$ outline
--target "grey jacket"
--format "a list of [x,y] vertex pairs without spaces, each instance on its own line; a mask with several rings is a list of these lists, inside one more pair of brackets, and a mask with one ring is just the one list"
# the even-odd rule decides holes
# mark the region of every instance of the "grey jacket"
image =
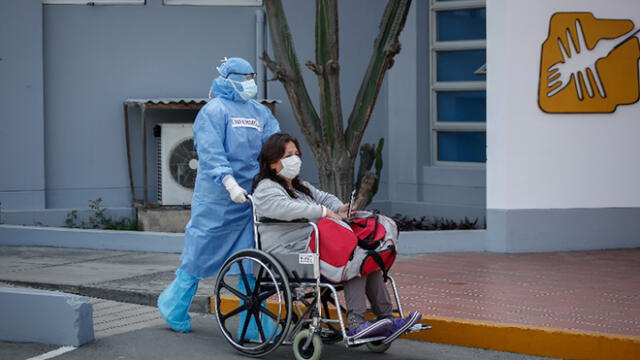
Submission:
[[[318,190],[307,182],[301,182],[312,191],[313,198],[297,191],[298,198],[292,198],[281,185],[269,179],[263,179],[254,190],[253,199],[258,219],[265,217],[278,220],[288,221],[301,218],[305,218],[312,222],[320,219],[322,215],[322,205],[337,213],[339,209],[343,204],[337,197],[329,193]],[[312,231],[312,227],[306,224],[261,224],[258,229],[260,236],[262,250],[269,252],[294,254],[306,252],[309,236]]]

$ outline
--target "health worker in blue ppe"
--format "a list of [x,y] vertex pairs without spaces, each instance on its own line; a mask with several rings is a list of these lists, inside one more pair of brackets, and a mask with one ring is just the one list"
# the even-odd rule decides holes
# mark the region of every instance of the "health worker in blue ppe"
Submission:
[[181,266],[176,272],[176,278],[158,297],[158,309],[170,328],[178,332],[191,332],[191,327],[188,312],[200,279],[216,276],[225,260],[239,250],[254,247],[252,211],[246,196],[252,185],[252,180],[259,170],[258,156],[264,143],[271,135],[280,131],[278,122],[267,107],[254,100],[257,93],[254,70],[248,61],[240,58],[226,58],[218,68],[219,76],[213,80],[210,93],[213,97],[199,112],[193,125],[194,143],[199,159],[194,192],[191,205],[191,218],[185,229],[184,246]]

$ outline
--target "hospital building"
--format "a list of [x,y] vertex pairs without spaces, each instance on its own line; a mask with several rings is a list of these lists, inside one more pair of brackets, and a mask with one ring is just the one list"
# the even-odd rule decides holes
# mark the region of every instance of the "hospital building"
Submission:
[[[640,73],[640,2],[636,0],[413,0],[400,39],[402,48],[386,75],[363,141],[372,144],[384,137],[382,180],[373,206],[387,214],[478,220],[485,228],[467,233],[475,244],[459,251],[536,252],[640,247]],[[89,216],[88,202],[99,198],[112,215],[134,217],[139,209],[189,205],[191,190],[171,177],[172,149],[189,135],[190,127],[204,101],[221,58],[235,56],[250,60],[258,73],[259,98],[270,106],[283,129],[303,142],[303,177],[317,184],[317,171],[282,84],[273,80],[259,58],[264,50],[271,54],[269,31],[262,0],[16,0],[0,1],[0,240],[38,228],[63,226],[71,211]],[[339,0],[341,94],[344,117],[348,118],[368,64],[387,0]],[[282,0],[306,84],[312,100],[319,105],[317,77],[303,65],[315,57],[315,0]]]

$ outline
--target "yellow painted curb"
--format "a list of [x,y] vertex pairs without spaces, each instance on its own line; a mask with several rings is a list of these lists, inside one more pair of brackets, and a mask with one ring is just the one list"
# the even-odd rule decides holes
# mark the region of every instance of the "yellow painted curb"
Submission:
[[[640,360],[640,337],[607,334],[594,332],[583,332],[552,328],[490,322],[485,322],[463,319],[424,316],[421,323],[431,325],[433,329],[402,336],[407,339],[511,352],[532,355],[567,359],[584,360]],[[225,299],[223,303],[223,311],[227,312],[235,308],[240,304],[237,300]],[[210,301],[212,312],[214,308],[214,298],[210,297]],[[271,309],[276,305],[270,302],[267,306]]]
[[581,332],[562,329],[538,327],[522,325],[484,322],[462,319],[435,317],[424,317],[422,323],[428,324],[433,327],[431,330],[410,334],[406,338],[417,340],[480,348],[549,357],[580,360],[640,360],[640,337],[607,334],[592,332]]

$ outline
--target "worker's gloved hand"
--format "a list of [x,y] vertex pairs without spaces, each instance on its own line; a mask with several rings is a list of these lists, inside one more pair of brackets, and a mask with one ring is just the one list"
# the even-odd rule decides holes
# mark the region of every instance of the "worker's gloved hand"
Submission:
[[247,192],[243,188],[239,186],[235,179],[232,175],[226,175],[222,181],[226,189],[229,193],[232,201],[236,203],[243,203],[247,201]]

